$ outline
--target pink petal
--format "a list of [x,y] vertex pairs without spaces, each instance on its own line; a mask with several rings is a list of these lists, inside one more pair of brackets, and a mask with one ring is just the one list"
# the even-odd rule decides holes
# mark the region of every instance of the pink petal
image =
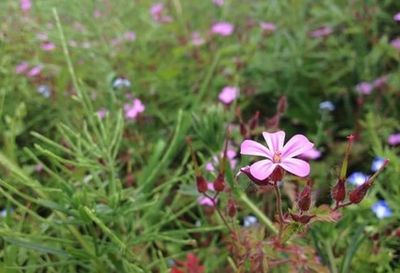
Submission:
[[293,136],[286,144],[283,148],[282,151],[282,155],[281,155],[283,159],[288,158],[294,157],[303,153],[311,149],[314,145],[313,143],[312,143],[303,135],[298,134],[298,135]]
[[280,131],[273,133],[263,132],[263,136],[265,140],[267,143],[269,150],[273,153],[282,151],[285,137],[285,132],[281,131]]
[[241,148],[240,153],[244,155],[249,155],[265,157],[270,159],[272,158],[272,154],[268,148],[252,140],[246,140],[241,144]]
[[264,180],[270,176],[276,167],[277,166],[279,165],[272,163],[272,161],[268,159],[264,159],[266,160],[262,160],[255,163],[250,166],[250,174],[255,178],[258,180]]
[[305,161],[299,159],[293,158],[287,158],[289,159],[284,159],[283,162],[279,164],[279,165],[287,171],[295,175],[300,177],[304,177],[308,175],[310,172],[310,165]]

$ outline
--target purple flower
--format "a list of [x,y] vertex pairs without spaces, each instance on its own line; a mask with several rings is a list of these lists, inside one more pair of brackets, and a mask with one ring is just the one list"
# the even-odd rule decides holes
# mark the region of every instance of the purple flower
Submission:
[[35,77],[39,75],[40,75],[40,74],[42,71],[42,66],[40,65],[38,65],[30,69],[28,73],[27,74],[28,77]]
[[41,48],[45,51],[53,51],[56,47],[54,43],[47,41],[48,42],[44,42],[41,46]]
[[101,119],[105,118],[106,114],[107,116],[108,110],[104,108],[100,108],[102,109],[99,109],[96,113],[99,118],[100,119]]
[[400,22],[400,12],[396,14],[393,16],[393,19],[398,22]]
[[[214,207],[216,204],[217,202],[216,198],[214,201],[210,198],[206,196],[202,195],[200,196],[199,196],[197,200],[198,204],[203,206]],[[209,191],[215,191],[213,184],[214,183],[207,182],[207,186]]]
[[314,38],[319,38],[329,36],[333,31],[332,27],[324,26],[310,32],[310,36]]
[[300,156],[312,148],[314,144],[309,141],[304,135],[298,134],[294,136],[284,145],[285,133],[286,132],[280,131],[273,133],[263,132],[263,136],[267,144],[267,147],[252,140],[244,140],[241,145],[241,149],[240,153],[243,155],[248,155],[264,157],[265,159],[256,162],[251,165],[249,170],[251,175],[256,179],[261,181],[267,179],[274,171],[278,166],[293,174],[300,177],[306,177],[310,172],[310,167],[309,163],[303,160],[294,157]]
[[143,112],[144,112],[145,108],[144,104],[138,99],[134,99],[130,104],[125,104],[124,107],[125,117],[130,120],[134,120],[135,119]]
[[380,89],[386,86],[386,85],[388,81],[388,76],[386,75],[384,75],[379,77],[373,81],[373,87],[375,88]]
[[395,146],[400,144],[400,133],[397,133],[389,135],[388,139],[387,140],[388,144],[394,146]]
[[15,69],[15,73],[18,74],[22,74],[26,72],[29,68],[29,64],[25,62],[22,62],[16,66]]
[[211,28],[211,32],[218,35],[226,37],[226,36],[230,36],[233,32],[234,31],[234,27],[231,23],[225,22],[218,22],[214,24],[213,24]]
[[347,179],[347,181],[351,184],[357,186],[359,186],[363,184],[368,180],[369,176],[361,172],[353,172]]
[[26,12],[30,10],[32,6],[31,0],[20,0],[20,7],[22,11]]
[[164,15],[164,4],[162,3],[156,3],[155,5],[154,3],[150,9],[150,13],[154,21],[158,23],[168,23],[172,21],[172,18],[169,16]]
[[398,50],[400,50],[400,38],[397,38],[395,39],[390,42],[391,46]]
[[391,209],[385,200],[380,200],[371,206],[371,209],[377,217],[377,218],[381,219],[389,217],[391,217],[393,213]]
[[[236,166],[237,162],[236,158],[237,154],[235,150],[232,148],[228,147],[226,156],[230,164],[231,169],[234,169]],[[215,167],[218,166],[219,162],[219,158],[217,156],[213,156],[211,161],[206,163],[205,169],[210,172],[214,172],[215,171]],[[223,156],[223,152],[219,155],[222,157]]]
[[193,32],[191,35],[191,44],[195,46],[199,46],[204,44],[205,42],[204,38],[200,35],[201,34],[197,32]]
[[239,95],[239,88],[232,86],[225,86],[221,91],[218,97],[221,102],[227,105],[231,104]]
[[367,95],[371,94],[371,93],[373,89],[373,85],[371,83],[367,82],[363,82],[359,83],[356,87],[356,91],[360,94]]
[[127,31],[129,32],[125,32],[123,35],[124,40],[125,38],[125,41],[135,41],[136,39],[136,33],[132,31]]
[[313,146],[313,148],[305,152],[298,156],[301,158],[308,160],[315,160],[321,157],[321,152],[315,148]]
[[224,0],[212,0],[213,4],[215,4],[217,6],[223,6],[224,4]]
[[260,22],[260,24],[259,24],[261,28],[264,32],[269,33],[275,32],[277,27],[276,26],[274,23],[270,22]]

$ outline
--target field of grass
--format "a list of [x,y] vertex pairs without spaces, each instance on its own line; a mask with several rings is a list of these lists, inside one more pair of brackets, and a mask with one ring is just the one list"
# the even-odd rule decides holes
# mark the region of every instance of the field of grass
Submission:
[[76,272],[107,273],[200,273],[231,272],[400,273],[400,2],[395,0],[7,0],[0,0],[0,273],[72,273]]

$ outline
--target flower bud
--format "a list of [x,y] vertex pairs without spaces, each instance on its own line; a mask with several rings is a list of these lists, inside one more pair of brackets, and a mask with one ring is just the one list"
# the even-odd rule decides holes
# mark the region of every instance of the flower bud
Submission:
[[298,200],[298,204],[299,208],[303,211],[308,211],[311,205],[311,195],[312,189],[310,183],[307,183],[303,190],[300,194]]
[[249,123],[250,130],[254,130],[257,126],[259,119],[260,112],[258,110],[250,120]]
[[277,112],[281,114],[285,112],[287,108],[287,100],[286,96],[282,96],[282,98],[281,96],[278,102],[277,108]]
[[352,204],[357,204],[361,202],[362,201],[371,185],[372,184],[368,181],[363,184],[357,187],[349,193],[349,199]]
[[199,193],[204,193],[208,190],[208,186],[207,182],[203,176],[196,176],[196,181],[197,189]]
[[225,186],[224,177],[222,173],[220,173],[215,180],[213,184],[214,188],[216,192],[222,192],[224,190]]
[[245,124],[244,123],[240,123],[240,133],[243,138],[246,138],[247,136],[247,129]]
[[269,179],[274,182],[277,182],[282,180],[284,174],[284,170],[280,167],[279,166],[275,168],[275,169],[270,176]]
[[332,197],[337,203],[342,202],[345,198],[346,195],[345,180],[339,178],[339,179],[336,185],[332,188],[331,193]]
[[228,202],[228,213],[229,217],[233,218],[236,214],[237,213],[237,209],[235,201],[233,199],[229,199]]

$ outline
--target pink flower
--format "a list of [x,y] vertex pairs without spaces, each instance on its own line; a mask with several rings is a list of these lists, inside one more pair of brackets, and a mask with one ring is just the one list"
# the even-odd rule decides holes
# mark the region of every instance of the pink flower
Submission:
[[[233,169],[235,168],[237,163],[236,156],[237,155],[236,151],[232,148],[228,148],[227,150],[227,154],[226,155],[228,160],[230,164],[231,169]],[[217,156],[213,156],[212,161],[208,162],[205,167],[206,170],[210,172],[214,172],[215,171],[215,167],[218,166],[219,162],[219,158]],[[222,157],[223,155],[223,151],[220,155]]]
[[371,94],[371,93],[373,89],[373,85],[371,83],[367,82],[363,82],[359,83],[356,87],[356,91],[360,94],[367,95]]
[[42,66],[40,65],[38,65],[34,67],[30,70],[29,71],[27,74],[28,77],[34,77],[38,76],[41,72],[42,70]]
[[26,12],[30,10],[32,6],[31,0],[20,0],[20,7],[22,11]]
[[191,41],[192,45],[197,46],[203,45],[205,42],[204,38],[200,35],[201,34],[197,32],[193,32],[191,36]]
[[385,87],[388,81],[388,76],[386,75],[382,75],[384,76],[381,76],[374,80],[373,85],[373,87],[379,89]]
[[212,33],[222,36],[229,36],[233,33],[234,29],[234,27],[231,23],[225,22],[218,22],[214,24],[213,23],[211,30]]
[[127,31],[129,32],[125,32],[123,35],[124,40],[125,38],[125,41],[135,41],[136,39],[136,33],[132,31]]
[[393,134],[389,135],[389,136],[387,140],[389,144],[395,146],[395,145],[399,145],[400,143],[400,133],[395,133],[397,134]]
[[102,119],[107,115],[108,111],[108,110],[104,108],[100,108],[102,109],[99,109],[96,113],[100,119]]
[[313,160],[317,159],[321,157],[321,152],[318,150],[314,148],[311,149],[301,154],[299,157],[307,160]]
[[41,46],[41,48],[45,51],[53,51],[56,47],[54,46],[56,45],[51,42],[44,42]]
[[392,40],[390,44],[392,44],[390,45],[396,49],[400,50],[400,38],[395,38],[397,39]]
[[144,112],[145,108],[144,104],[138,99],[134,99],[131,104],[125,104],[124,107],[125,117],[132,120],[136,119],[140,113]]
[[239,88],[232,86],[227,86],[223,88],[218,97],[221,102],[227,105],[231,104],[239,95]]
[[154,21],[160,23],[168,23],[172,21],[172,18],[169,16],[164,15],[164,4],[162,3],[157,3],[153,5],[152,6],[150,9],[150,13]]
[[310,36],[314,38],[319,38],[329,36],[333,31],[334,30],[330,27],[324,26],[317,29],[316,29],[310,33]]
[[303,135],[298,134],[294,136],[284,145],[285,133],[286,132],[280,131],[273,133],[263,132],[263,136],[267,144],[267,147],[252,140],[245,140],[241,145],[241,149],[240,153],[243,155],[248,155],[265,157],[266,159],[258,161],[249,167],[250,174],[257,180],[266,180],[278,166],[293,174],[300,177],[306,177],[310,172],[310,165],[306,161],[295,158],[313,148],[313,144]]
[[102,15],[100,10],[96,9],[97,10],[94,10],[93,16],[96,18],[102,17],[100,16]]
[[[202,195],[203,196],[199,196],[197,200],[198,204],[205,206],[214,207],[217,201],[217,200],[214,201],[210,198],[206,196]],[[213,183],[208,182],[207,185],[209,191],[215,191],[213,184]]]
[[17,74],[21,74],[25,73],[28,69],[29,68],[29,64],[25,62],[22,62],[16,66],[15,69],[15,73]]
[[212,1],[214,5],[215,4],[217,6],[223,6],[224,4],[224,0],[214,0]]
[[276,25],[274,23],[270,22],[260,22],[260,26],[263,31],[269,33],[275,32],[276,28]]
[[396,14],[393,16],[393,19],[398,22],[400,22],[400,12]]

